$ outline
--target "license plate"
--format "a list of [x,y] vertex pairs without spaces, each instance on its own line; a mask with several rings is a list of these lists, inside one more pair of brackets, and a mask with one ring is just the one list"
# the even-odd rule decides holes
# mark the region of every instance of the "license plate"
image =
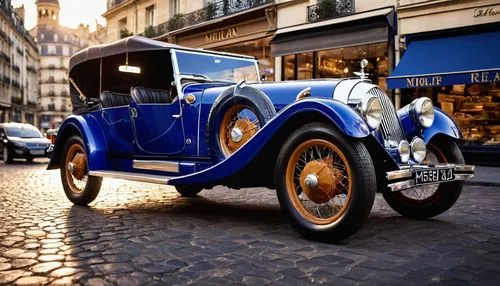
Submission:
[[41,155],[45,154],[45,151],[43,150],[32,150],[31,149],[30,154],[35,155]]
[[454,169],[452,168],[439,168],[441,169],[420,170],[416,170],[415,175],[415,183],[416,185],[433,183],[451,181],[455,179]]

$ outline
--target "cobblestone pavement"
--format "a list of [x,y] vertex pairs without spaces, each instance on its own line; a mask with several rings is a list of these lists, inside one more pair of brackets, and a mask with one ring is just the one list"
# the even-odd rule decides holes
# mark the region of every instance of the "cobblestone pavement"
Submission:
[[193,283],[205,285],[242,284],[260,285],[267,284],[300,285],[313,283],[374,285],[379,284],[449,284],[498,285],[500,278],[500,188],[467,186],[457,205],[445,214],[429,221],[415,221],[400,217],[387,206],[382,198],[378,197],[368,223],[356,236],[339,245],[312,242],[299,237],[284,220],[273,191],[265,189],[230,190],[222,187],[202,192],[200,197],[191,199],[182,198],[170,187],[106,179],[98,199],[89,207],[74,207],[65,197],[60,183],[58,171],[46,171],[43,163],[31,165],[18,162],[11,165],[0,164],[0,284],[32,285],[49,283],[60,284],[124,285],[185,284]]

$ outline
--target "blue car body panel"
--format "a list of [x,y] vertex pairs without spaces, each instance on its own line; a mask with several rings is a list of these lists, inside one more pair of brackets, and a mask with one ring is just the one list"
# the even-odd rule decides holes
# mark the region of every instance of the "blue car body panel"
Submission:
[[460,139],[462,138],[462,134],[456,122],[446,114],[440,109],[434,106],[434,120],[433,124],[429,127],[422,130],[419,126],[415,124],[410,115],[408,109],[404,108],[398,111],[398,115],[407,138],[410,142],[414,137],[422,137],[426,143],[429,143],[435,136],[440,134],[447,136],[451,138]]

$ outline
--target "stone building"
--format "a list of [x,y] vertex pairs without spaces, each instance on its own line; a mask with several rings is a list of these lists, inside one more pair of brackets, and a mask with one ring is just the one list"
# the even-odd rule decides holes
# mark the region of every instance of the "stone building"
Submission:
[[39,73],[40,77],[40,95],[38,102],[39,125],[42,130],[53,128],[57,128],[66,116],[70,114],[71,110],[71,102],[69,96],[69,85],[67,75],[69,64],[69,58],[75,53],[86,46],[100,43],[103,37],[102,28],[93,33],[89,32],[89,26],[81,25],[76,29],[70,29],[59,24],[59,12],[60,8],[58,0],[36,0],[37,12],[37,25],[30,33],[36,37],[41,57]]
[[37,45],[32,37],[24,27],[24,6],[14,9],[11,5],[10,0],[0,0],[0,122],[27,122],[33,124],[37,124],[36,110],[36,101],[38,97],[38,77],[37,73],[39,62],[39,55]]

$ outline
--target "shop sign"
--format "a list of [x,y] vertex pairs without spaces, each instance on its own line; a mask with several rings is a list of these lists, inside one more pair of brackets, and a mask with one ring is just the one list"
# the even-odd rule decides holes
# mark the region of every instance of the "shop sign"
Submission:
[[473,14],[474,18],[486,17],[491,16],[500,16],[500,6],[490,7],[492,6],[488,7],[483,7],[474,9]]
[[205,34],[205,42],[208,43],[216,42],[238,37],[238,33],[239,27],[237,26],[233,26],[235,27],[231,27],[211,32]]
[[[423,87],[440,86],[444,86],[458,84],[468,84],[489,83],[493,83],[500,82],[500,71],[486,71],[482,72],[463,73],[453,74],[431,76],[413,77],[404,78],[406,88],[416,88]],[[393,80],[396,86],[400,85],[396,83],[401,80]]]

